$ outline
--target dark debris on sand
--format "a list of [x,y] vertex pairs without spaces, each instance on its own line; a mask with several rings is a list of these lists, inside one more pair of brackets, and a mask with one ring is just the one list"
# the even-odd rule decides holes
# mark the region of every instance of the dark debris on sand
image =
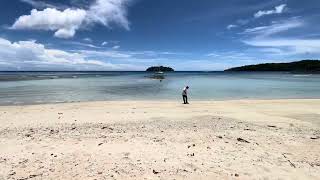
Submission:
[[250,143],[250,142],[246,140],[241,138],[237,138],[237,139],[239,142]]

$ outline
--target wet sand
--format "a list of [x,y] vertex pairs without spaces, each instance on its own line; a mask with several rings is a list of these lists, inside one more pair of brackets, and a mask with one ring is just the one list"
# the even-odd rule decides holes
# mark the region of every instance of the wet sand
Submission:
[[248,100],[226,101],[196,101],[189,105],[183,105],[178,102],[168,101],[157,102],[149,101],[128,101],[72,103],[22,106],[0,106],[0,179],[320,179],[320,100]]

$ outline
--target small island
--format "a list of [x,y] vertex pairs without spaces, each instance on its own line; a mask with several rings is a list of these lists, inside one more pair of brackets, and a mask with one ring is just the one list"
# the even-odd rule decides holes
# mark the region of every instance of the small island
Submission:
[[293,72],[303,72],[303,73],[307,72],[320,73],[320,60],[303,60],[299,61],[286,63],[269,63],[253,65],[248,65],[239,67],[231,68],[224,71],[274,71]]
[[150,72],[161,72],[159,71],[164,72],[173,72],[174,70],[174,69],[170,67],[158,66],[154,66],[150,67],[145,71]]

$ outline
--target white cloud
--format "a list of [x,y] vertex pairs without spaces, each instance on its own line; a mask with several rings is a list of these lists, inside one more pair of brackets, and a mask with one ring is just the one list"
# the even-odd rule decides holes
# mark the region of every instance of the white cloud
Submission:
[[258,18],[259,18],[263,16],[274,14],[281,14],[285,12],[287,6],[286,4],[282,4],[280,5],[275,7],[274,10],[259,11],[253,15],[255,16],[247,19],[239,19],[233,24],[228,25],[227,28],[229,30],[233,28],[235,28],[241,26],[246,25]]
[[162,56],[175,55],[179,54],[178,53],[168,52],[147,51],[120,51],[115,49],[113,50],[107,50],[109,51],[103,50],[79,50],[75,51],[78,52],[87,56],[88,57],[105,57],[110,58],[129,59],[143,59],[158,58]]
[[57,7],[51,4],[49,4],[45,2],[41,1],[29,0],[19,0],[22,2],[29,4],[34,7],[37,8],[41,9],[44,8],[57,8]]
[[260,51],[264,52],[268,52],[277,55],[288,55],[311,54],[320,54],[320,39],[306,39],[294,37],[283,37],[279,36],[280,33],[284,33],[294,29],[306,27],[304,21],[298,18],[292,18],[285,21],[281,21],[273,22],[271,25],[252,28],[251,29],[247,29],[241,34],[245,34],[249,36],[249,38],[243,41],[245,44],[256,47],[261,48]]
[[269,48],[269,47],[265,48],[260,48],[259,51],[262,52],[276,54],[283,54],[286,53],[282,50],[278,48],[272,47]]
[[217,53],[209,53],[207,54],[206,55],[206,56],[211,57],[220,57],[221,55]]
[[228,51],[224,52],[213,52],[205,55],[208,57],[215,58],[213,59],[225,61],[228,60],[246,61],[250,61],[254,59],[256,59],[255,58],[251,56],[247,53],[243,52]]
[[[269,52],[276,54],[288,55],[305,54],[320,54],[320,39],[277,39],[272,38],[268,39],[260,39],[243,41],[247,44],[252,46],[261,47],[271,47],[274,49],[262,49],[265,50],[269,50]],[[280,48],[276,50],[275,49],[275,48]]]
[[26,15],[19,17],[16,21],[12,26],[12,29],[26,29],[47,30],[56,31],[55,34],[56,37],[65,38],[69,38],[74,36],[76,30],[80,28],[86,16],[87,12],[81,9],[67,9],[63,11],[59,11],[58,9],[47,8],[42,11],[39,11],[35,9],[31,11],[31,15]]
[[114,51],[102,51],[86,50],[78,50],[80,51],[76,51],[87,56],[101,57],[116,58],[130,58],[133,56],[129,53]]
[[259,11],[256,13],[254,15],[255,18],[259,18],[263,16],[275,14],[279,14],[283,13],[287,5],[285,4],[280,4],[282,5],[277,6],[272,10]]
[[227,29],[230,30],[230,29],[238,27],[238,25],[231,24],[227,26]]
[[[56,48],[49,48],[42,44],[32,40],[13,42],[3,38],[0,38],[0,71],[3,70],[144,70],[148,66],[156,64],[160,62],[170,61],[175,59],[169,58],[168,55],[177,55],[178,53],[171,52],[145,51],[122,51],[114,49],[110,50],[102,49],[81,50],[77,49],[71,50],[63,50]],[[71,41],[65,41],[66,43],[84,46],[91,46],[89,44]]]
[[98,49],[103,47],[99,47],[89,43],[85,43],[73,41],[67,41],[66,43],[68,44],[81,46],[93,48],[97,48]]
[[94,41],[90,38],[85,38],[83,40],[88,42],[92,42]]
[[88,21],[92,23],[98,23],[108,27],[110,26],[110,23],[115,23],[123,27],[128,30],[129,30],[129,22],[127,19],[127,12],[126,7],[128,4],[128,0],[97,0],[90,8],[88,11]]
[[121,47],[118,45],[111,47],[114,49],[119,49]]
[[[55,31],[54,36],[60,38],[70,38],[74,36],[77,30],[87,25],[92,25],[98,23],[110,28],[110,23],[114,23],[128,30],[129,30],[129,22],[127,19],[127,13],[126,6],[129,0],[96,0],[87,10],[78,8],[76,9],[68,8],[64,10],[59,10],[55,8],[48,8],[39,11],[35,9],[32,10],[30,15],[24,15],[19,17],[11,27],[13,29],[25,29],[40,30]],[[25,0],[23,0],[27,2],[32,3],[35,1]]]
[[287,31],[291,29],[300,27],[304,26],[304,22],[301,19],[293,18],[288,20],[282,21],[278,21],[274,22],[270,25],[266,26],[262,26],[251,28],[246,29],[242,34],[253,35],[257,37],[255,38],[259,37],[259,38],[268,36],[282,32]]
[[[157,57],[149,58],[148,53],[150,52],[138,51],[130,52],[132,51],[102,50],[95,49],[93,50],[72,50],[68,51],[57,49],[47,48],[42,44],[35,41],[27,41],[11,42],[0,37],[0,68],[2,71],[6,67],[17,68],[16,67],[28,68],[32,70],[40,70],[39,67],[43,69],[50,69],[54,68],[60,70],[68,69],[85,70],[89,69],[94,70],[143,70],[146,62],[152,62],[156,60],[160,60],[160,56],[164,52],[159,52]],[[111,60],[116,61],[113,63],[107,63],[106,60]],[[120,62],[131,62],[127,64],[119,63]],[[157,54],[157,51],[152,53]],[[6,66],[2,65],[6,63]]]
[[71,28],[72,29],[60,29],[54,33],[54,35],[55,37],[67,39],[73,37],[75,34],[75,29]]
[[101,43],[101,46],[104,46],[108,44],[109,43],[105,41]]
[[3,70],[15,69],[30,70],[50,70],[55,69],[62,70],[66,69],[79,70],[117,70],[122,68],[122,66],[117,64],[113,64],[89,58],[84,54],[77,52],[69,52],[57,49],[50,49],[46,48],[43,44],[38,43],[34,41],[27,41],[11,42],[5,39],[0,38],[0,69]]

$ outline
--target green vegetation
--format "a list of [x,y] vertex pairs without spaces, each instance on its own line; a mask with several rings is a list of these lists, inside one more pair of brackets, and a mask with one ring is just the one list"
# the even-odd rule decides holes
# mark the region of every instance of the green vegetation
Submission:
[[226,71],[278,71],[297,72],[315,72],[320,73],[320,60],[301,60],[303,61],[299,61],[287,63],[269,63],[253,65],[248,65],[240,67],[237,67],[225,70]]
[[150,72],[156,72],[160,71],[165,72],[169,72],[174,71],[174,69],[170,67],[158,66],[154,66],[150,67],[145,71]]

